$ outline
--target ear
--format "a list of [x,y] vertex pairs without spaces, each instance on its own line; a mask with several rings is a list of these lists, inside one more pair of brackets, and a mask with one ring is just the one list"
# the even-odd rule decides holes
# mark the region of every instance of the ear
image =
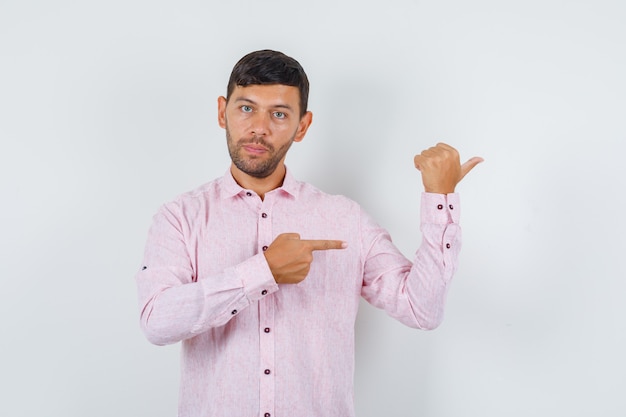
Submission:
[[217,98],[218,106],[218,123],[221,128],[226,128],[226,116],[225,116],[227,101],[225,97],[221,96]]
[[294,135],[294,142],[301,142],[304,137],[308,129],[312,122],[312,112],[308,111],[301,117],[298,127],[295,137]]

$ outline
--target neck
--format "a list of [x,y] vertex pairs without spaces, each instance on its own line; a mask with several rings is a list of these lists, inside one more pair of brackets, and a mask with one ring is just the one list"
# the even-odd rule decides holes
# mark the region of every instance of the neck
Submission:
[[275,171],[267,177],[263,178],[257,178],[249,175],[240,170],[233,164],[231,164],[231,173],[236,182],[243,188],[252,190],[259,195],[262,200],[264,199],[266,193],[278,188],[282,185],[286,172],[286,167],[282,164],[277,167]]

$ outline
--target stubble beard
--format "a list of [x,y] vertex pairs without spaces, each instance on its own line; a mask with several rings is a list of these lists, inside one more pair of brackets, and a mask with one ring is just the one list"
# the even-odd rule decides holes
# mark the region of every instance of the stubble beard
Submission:
[[[240,140],[236,143],[232,140],[228,127],[225,128],[228,149],[230,157],[233,163],[238,169],[246,174],[256,178],[265,178],[269,176],[274,172],[289,149],[295,137],[295,133],[289,141],[276,150],[275,148],[261,137],[255,136],[246,140]],[[266,159],[256,156],[251,156],[245,157],[243,147],[244,146],[252,143],[261,145],[265,147],[269,155]]]

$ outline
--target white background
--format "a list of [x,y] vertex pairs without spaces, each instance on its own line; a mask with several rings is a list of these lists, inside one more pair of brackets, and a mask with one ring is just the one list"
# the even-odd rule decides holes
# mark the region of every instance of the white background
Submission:
[[223,94],[232,65],[248,51],[266,48],[278,49],[298,59],[309,74],[314,123],[304,142],[294,145],[287,161],[296,176],[330,192],[345,194],[360,202],[391,233],[400,249],[410,257],[420,241],[418,218],[420,178],[411,161],[414,154],[441,140],[458,147],[464,160],[478,154],[486,159],[462,183],[464,249],[450,295],[445,323],[435,332],[411,331],[364,303],[357,324],[357,364],[355,399],[358,416],[626,416],[626,304],[624,163],[622,155],[626,136],[626,7],[622,1],[345,1],[158,1],[136,0],[80,1],[0,1],[0,244],[0,384],[2,416],[175,416],[178,390],[178,346],[151,346],[139,331],[134,279],[151,219],[159,205],[225,172],[229,163],[223,134],[216,121],[216,96]]

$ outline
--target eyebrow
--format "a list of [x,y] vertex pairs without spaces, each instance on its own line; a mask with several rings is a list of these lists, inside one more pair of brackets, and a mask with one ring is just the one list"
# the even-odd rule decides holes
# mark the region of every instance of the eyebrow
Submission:
[[[242,102],[249,103],[254,105],[258,104],[253,100],[246,97],[239,97],[235,99],[236,104],[238,102]],[[293,111],[292,107],[287,104],[281,103],[277,104],[271,105],[268,107],[275,108],[286,109],[292,111]]]

